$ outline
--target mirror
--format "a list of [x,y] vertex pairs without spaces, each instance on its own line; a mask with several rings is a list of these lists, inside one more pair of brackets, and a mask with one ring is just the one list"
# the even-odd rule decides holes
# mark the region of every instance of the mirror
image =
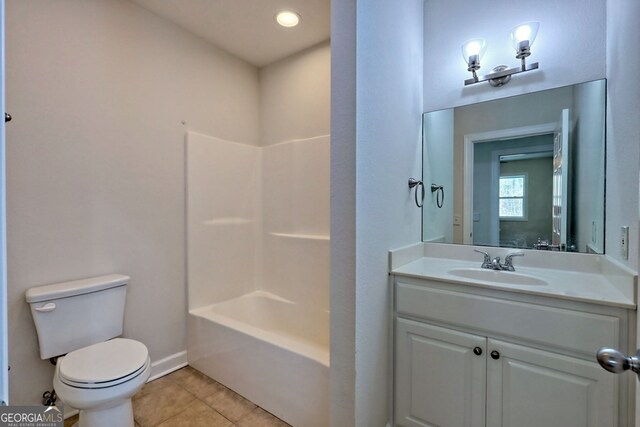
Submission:
[[602,254],[604,249],[605,153],[605,115],[606,81],[600,80],[427,113],[423,114],[423,180],[427,189],[423,209],[423,241],[533,249],[570,251]]

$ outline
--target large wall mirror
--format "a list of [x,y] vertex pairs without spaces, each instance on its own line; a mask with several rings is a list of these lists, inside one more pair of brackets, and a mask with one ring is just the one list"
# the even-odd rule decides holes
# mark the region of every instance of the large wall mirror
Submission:
[[604,253],[605,175],[605,119],[606,81],[599,80],[590,82],[444,110],[425,113],[423,117],[423,180],[427,190],[423,208],[423,241],[595,253]]

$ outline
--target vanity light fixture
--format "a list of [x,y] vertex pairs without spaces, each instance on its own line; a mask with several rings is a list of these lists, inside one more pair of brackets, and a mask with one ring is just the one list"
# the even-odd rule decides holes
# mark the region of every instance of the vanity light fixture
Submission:
[[468,66],[468,71],[472,72],[473,78],[465,80],[465,86],[486,81],[496,88],[504,85],[510,81],[512,75],[540,68],[537,62],[527,65],[525,58],[531,55],[531,48],[536,38],[539,27],[539,22],[527,22],[514,27],[511,31],[511,37],[516,54],[516,58],[521,60],[520,67],[509,68],[507,65],[500,65],[493,68],[491,73],[479,78],[476,72],[480,67],[480,60],[486,50],[486,44],[484,39],[472,39],[465,42],[462,46],[463,57]]
[[278,13],[275,18],[278,24],[284,27],[289,28],[294,27],[298,25],[300,21],[300,15],[297,13],[289,10],[285,10]]
[[462,54],[464,58],[468,65],[468,71],[472,72],[474,79],[478,80],[476,72],[480,67],[480,61],[484,55],[486,51],[486,40],[479,38],[471,39],[462,44]]

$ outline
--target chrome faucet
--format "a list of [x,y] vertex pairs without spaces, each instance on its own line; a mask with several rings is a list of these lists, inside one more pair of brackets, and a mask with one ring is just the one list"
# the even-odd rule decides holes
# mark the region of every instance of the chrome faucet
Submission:
[[486,252],[474,249],[474,251],[480,253],[484,255],[483,264],[482,262],[481,268],[490,269],[500,271],[515,271],[513,263],[513,257],[520,256],[524,256],[524,252],[520,252],[508,254],[505,258],[505,263],[501,265],[500,257],[491,258],[491,256]]
[[493,269],[491,256],[487,252],[479,250],[474,249],[474,251],[480,253],[484,255],[484,259],[481,268]]
[[516,252],[518,253],[514,253],[508,254],[505,258],[505,262],[503,266],[502,267],[503,270],[510,271],[515,271],[512,258],[515,257],[520,256],[524,257],[522,256],[526,255],[522,252]]

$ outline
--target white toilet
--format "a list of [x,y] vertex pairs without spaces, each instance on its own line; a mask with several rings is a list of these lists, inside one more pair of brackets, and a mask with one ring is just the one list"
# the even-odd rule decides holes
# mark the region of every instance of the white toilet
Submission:
[[29,288],[24,296],[30,305],[37,332],[41,359],[47,359],[60,356],[57,361],[53,382],[55,391],[64,403],[80,410],[79,427],[110,427],[115,426],[134,427],[131,398],[145,383],[149,377],[151,369],[148,351],[145,345],[137,341],[118,337],[122,334],[126,293],[126,285],[130,278],[123,275],[114,274],[99,277]]

